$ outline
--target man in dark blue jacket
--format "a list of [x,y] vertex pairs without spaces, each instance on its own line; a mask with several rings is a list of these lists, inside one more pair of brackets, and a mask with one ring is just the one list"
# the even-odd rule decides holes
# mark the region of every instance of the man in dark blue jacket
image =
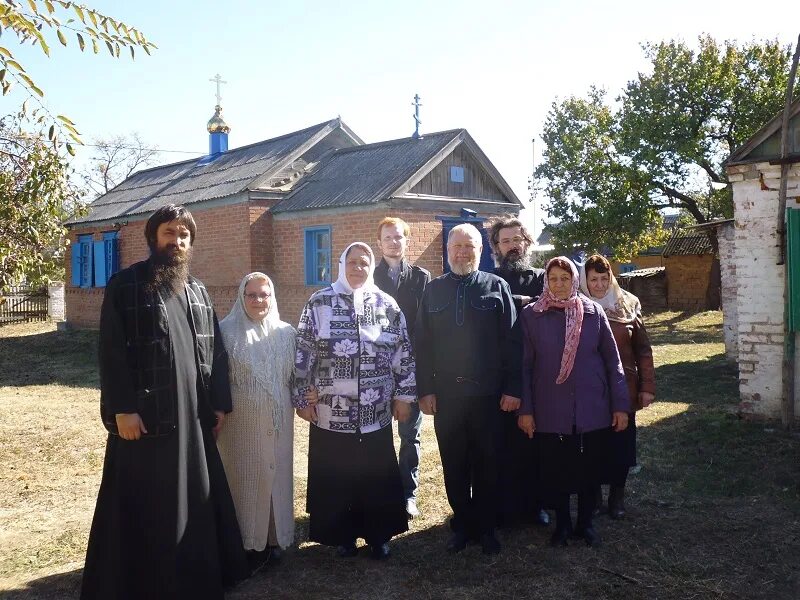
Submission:
[[472,538],[480,541],[484,554],[497,554],[501,546],[495,535],[498,483],[497,464],[502,412],[516,411],[519,406],[521,393],[521,350],[512,331],[516,318],[516,311],[508,284],[498,276],[477,270],[483,243],[479,232],[472,224],[453,227],[448,237],[447,250],[451,272],[430,281],[418,312],[416,331],[417,386],[422,412],[434,415],[434,422],[442,463],[447,497],[454,514],[450,524],[453,533],[447,544],[448,552],[460,552]]
[[[409,225],[401,219],[393,217],[386,217],[378,224],[378,243],[383,255],[381,262],[375,267],[374,278],[375,284],[383,291],[394,297],[406,319],[409,336],[413,349],[417,311],[426,287],[430,280],[430,273],[423,268],[409,264],[406,255],[410,232]],[[422,419],[418,403],[411,403],[411,416],[406,422],[398,422],[398,432],[401,442],[398,459],[406,501],[406,511],[410,519],[419,515],[416,498],[419,480],[420,444],[420,434]]]

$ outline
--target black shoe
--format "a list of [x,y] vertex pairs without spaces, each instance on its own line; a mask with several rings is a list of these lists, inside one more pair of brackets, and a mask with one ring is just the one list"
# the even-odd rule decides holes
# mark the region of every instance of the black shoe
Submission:
[[351,543],[344,545],[337,546],[336,551],[337,556],[343,558],[347,558],[356,556],[358,552],[355,542],[351,542]]
[[549,542],[550,546],[555,547],[564,547],[568,546],[568,539],[570,536],[571,531],[567,528],[563,528],[561,529],[557,529],[552,535]]
[[447,543],[446,546],[447,551],[451,553],[457,553],[463,550],[466,546],[469,540],[469,536],[463,532],[456,532],[452,534]]
[[269,547],[270,552],[270,561],[274,563],[280,563],[283,557],[283,550],[278,546],[273,546]]
[[550,517],[548,513],[544,509],[540,509],[536,515],[534,520],[535,524],[543,526],[548,526],[550,523]]
[[483,554],[490,555],[495,555],[500,553],[501,549],[501,545],[494,533],[483,533],[480,538],[480,542]]
[[600,515],[604,510],[603,501],[602,486],[598,485],[596,489],[595,496],[595,505],[592,511],[592,516],[595,517]]
[[389,558],[391,554],[390,549],[388,543],[384,543],[380,545],[370,545],[370,557],[375,560],[384,560]]
[[576,530],[575,536],[583,539],[588,547],[599,548],[602,544],[602,539],[593,527],[589,527]]
[[609,510],[608,510],[610,518],[617,520],[624,518],[626,511],[624,501],[624,487],[611,486],[609,496]]

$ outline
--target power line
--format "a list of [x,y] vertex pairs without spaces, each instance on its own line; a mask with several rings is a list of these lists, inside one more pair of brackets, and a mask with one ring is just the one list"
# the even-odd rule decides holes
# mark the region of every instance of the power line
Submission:
[[[134,146],[116,146],[117,148],[135,150],[150,151],[160,153],[168,153],[200,155],[205,155],[205,152],[177,150],[172,150],[157,148],[142,148]],[[99,144],[83,143],[81,146],[98,148],[111,146],[113,144]]]

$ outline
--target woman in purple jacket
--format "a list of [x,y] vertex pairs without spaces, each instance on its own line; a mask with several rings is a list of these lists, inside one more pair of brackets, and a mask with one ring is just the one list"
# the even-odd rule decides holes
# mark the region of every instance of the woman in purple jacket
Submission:
[[[543,488],[550,497],[550,505],[556,511],[556,529],[550,540],[551,546],[565,546],[571,534],[584,539],[587,545],[596,547],[602,543],[592,524],[595,489],[607,460],[610,430],[621,431],[626,428],[630,403],[626,381],[618,352],[605,312],[597,303],[578,293],[579,275],[573,263],[565,257],[556,257],[547,262],[544,290],[538,301],[523,310],[521,317],[524,340],[523,394],[518,421],[519,427],[531,438],[535,433],[539,444],[540,470]],[[577,525],[573,531],[568,502],[572,493],[578,493]]]

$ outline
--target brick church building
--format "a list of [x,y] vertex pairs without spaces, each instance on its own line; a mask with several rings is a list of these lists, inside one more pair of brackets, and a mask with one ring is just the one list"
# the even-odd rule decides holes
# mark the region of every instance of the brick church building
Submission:
[[[522,206],[514,192],[464,128],[389,141],[366,144],[339,118],[271,139],[229,150],[227,127],[218,108],[208,124],[210,150],[207,156],[139,171],[91,204],[88,215],[68,222],[71,249],[67,259],[66,318],[68,326],[97,328],[104,286],[114,272],[149,256],[142,229],[148,217],[158,207],[171,203],[188,206],[198,224],[190,271],[207,286],[221,318],[231,309],[242,276],[253,271],[264,271],[273,279],[282,319],[295,324],[305,302],[312,293],[335,279],[339,253],[352,241],[368,241],[378,256],[376,224],[385,216],[400,216],[412,226],[408,258],[439,276],[447,266],[443,254],[445,235],[453,225],[467,221],[480,225],[493,214],[518,213]],[[483,268],[491,268],[488,243],[484,243]]]

